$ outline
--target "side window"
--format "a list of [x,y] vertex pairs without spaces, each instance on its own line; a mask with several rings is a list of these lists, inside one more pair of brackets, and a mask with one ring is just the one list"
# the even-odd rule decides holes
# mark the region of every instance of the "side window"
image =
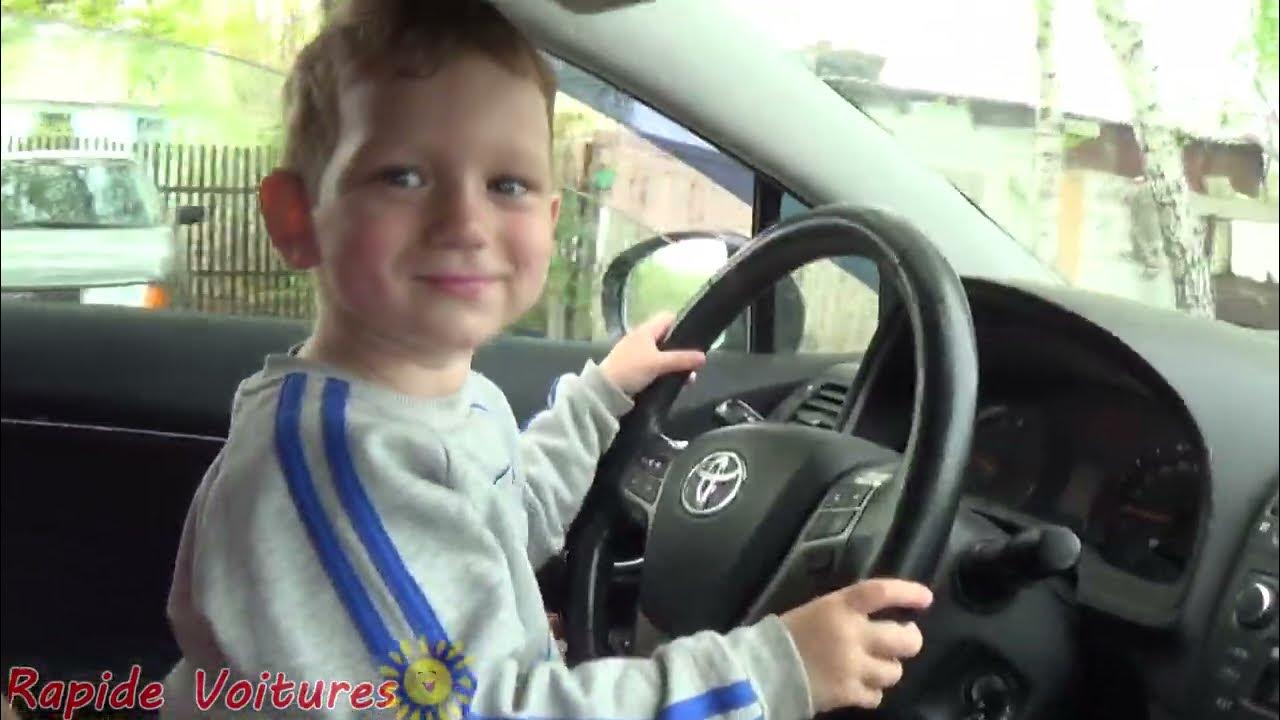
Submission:
[[[557,248],[544,300],[516,327],[515,332],[563,339],[604,340],[608,335],[601,298],[605,269],[621,253],[659,234],[684,238],[677,244],[661,249],[630,271],[622,301],[626,320],[635,321],[662,310],[676,311],[728,258],[724,243],[686,238],[690,234],[732,234],[744,239],[751,237],[755,172],[658,112],[595,77],[565,63],[555,62],[561,90],[557,100],[555,124],[556,167],[563,197],[561,222],[557,232]],[[810,264],[791,275],[804,306],[803,327],[796,327],[794,298],[778,293],[777,346],[807,353],[854,353],[864,351],[877,326],[878,308],[876,267],[864,258],[843,258]],[[745,322],[738,320],[721,340],[729,347],[745,347]],[[782,218],[806,208],[793,195],[785,194],[781,209]]]
[[[800,290],[805,312],[803,329],[796,351],[803,353],[860,353],[865,351],[878,325],[879,313],[879,274],[876,265],[868,258],[850,256],[819,261],[798,269],[792,276]],[[808,208],[790,193],[783,193],[779,216],[783,220]],[[776,337],[783,337],[784,328],[777,328]]]
[[[692,231],[735,234],[746,238],[751,235],[754,180],[752,171],[656,111],[592,75],[552,58],[559,82],[554,121],[554,167],[562,197],[561,217],[556,232],[556,247],[543,300],[512,329],[514,333],[559,339],[602,341],[610,336],[600,298],[605,268],[623,252],[657,236]],[[627,280],[628,317],[634,318],[680,308],[697,287],[724,262],[725,254],[698,252],[695,245],[684,245],[678,254],[663,252],[641,266]]]
[[[122,304],[155,309],[310,319],[314,313],[314,293],[308,275],[290,270],[273,253],[257,208],[256,182],[277,162],[279,135],[270,127],[247,127],[233,133],[222,122],[208,127],[190,118],[121,104],[7,103],[4,114],[3,227],[4,296],[25,299]],[[742,241],[752,235],[755,172],[666,116],[587,72],[553,59],[560,87],[554,119],[554,167],[563,202],[546,291],[541,302],[511,329],[513,333],[561,340],[606,341],[619,327],[606,321],[602,293],[609,264],[658,236],[682,240],[653,253],[618,293],[629,320],[680,307],[728,258],[725,237]],[[775,338],[791,338],[778,346],[805,352],[845,352],[861,350],[874,327],[874,290],[836,263],[824,262],[795,273],[806,310],[802,329],[794,314],[779,312]],[[111,256],[107,265],[97,256],[69,257],[56,282],[39,265],[49,237],[82,238],[89,248],[97,228],[122,226],[149,231],[132,253]],[[6,92],[19,92],[18,79],[39,85],[40,58],[66,49],[43,45],[4,78]],[[748,324],[743,317],[727,330],[725,348],[745,348]],[[277,97],[278,76],[242,79],[259,90],[245,95]],[[102,289],[126,272],[131,280],[107,293]],[[796,292],[780,293],[794,310]],[[278,107],[259,113],[275,122]],[[86,39],[70,29],[72,44]],[[34,33],[31,42],[54,42]],[[803,207],[790,199],[787,210]]]

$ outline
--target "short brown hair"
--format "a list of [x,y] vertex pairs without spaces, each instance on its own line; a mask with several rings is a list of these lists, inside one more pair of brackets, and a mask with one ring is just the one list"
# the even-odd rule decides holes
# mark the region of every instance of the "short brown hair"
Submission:
[[297,173],[314,193],[339,137],[339,91],[353,73],[396,73],[429,74],[450,61],[472,53],[492,60],[517,75],[534,81],[546,100],[549,128],[552,121],[556,84],[554,72],[527,37],[486,0],[344,0],[326,22],[319,34],[300,51],[284,85],[285,135],[282,166]]

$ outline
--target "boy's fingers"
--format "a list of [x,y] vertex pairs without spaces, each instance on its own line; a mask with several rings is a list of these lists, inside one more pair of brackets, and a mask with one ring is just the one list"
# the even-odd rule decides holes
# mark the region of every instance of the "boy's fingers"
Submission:
[[662,374],[691,371],[698,369],[705,363],[705,354],[700,351],[687,350],[667,351],[661,353],[659,363]]
[[867,687],[874,689],[886,689],[896,685],[901,680],[904,670],[901,662],[896,659],[871,658],[867,660],[863,673],[864,682]]
[[850,693],[849,700],[853,706],[869,709],[875,709],[879,707],[883,700],[883,691],[867,687],[859,683]]
[[636,330],[643,331],[645,335],[651,336],[656,341],[661,340],[667,333],[674,322],[676,317],[674,313],[667,311],[663,311],[658,313],[651,317],[636,328]]
[[923,648],[923,637],[916,623],[903,624],[884,622],[871,623],[868,633],[867,652],[875,657],[890,660],[915,657]]
[[924,585],[899,579],[881,578],[860,582],[847,589],[848,599],[850,603],[857,612],[867,615],[889,608],[925,609],[931,605],[933,598],[932,592]]

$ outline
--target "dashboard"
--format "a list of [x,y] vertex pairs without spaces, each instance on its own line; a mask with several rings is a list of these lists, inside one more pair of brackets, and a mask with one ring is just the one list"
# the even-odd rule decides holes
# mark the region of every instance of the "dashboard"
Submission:
[[[1165,313],[1074,290],[966,281],[979,353],[979,395],[961,510],[980,515],[1011,534],[1043,524],[1065,525],[1076,533],[1082,544],[1069,602],[1081,608],[1081,645],[1109,669],[1091,677],[1105,699],[1143,697],[1150,705],[1113,708],[1114,717],[1275,717],[1277,602],[1277,468],[1277,337]],[[913,343],[904,321],[889,314],[865,358],[834,366],[807,384],[802,397],[780,404],[776,418],[816,425],[826,422],[822,410],[835,406],[827,426],[903,452],[910,433],[916,377]]]
[[1021,516],[1072,528],[1096,559],[1139,580],[1168,585],[1177,584],[1188,569],[1194,550],[1206,477],[1194,437],[1158,407],[1136,397],[1126,397],[1094,389],[1048,392],[1039,397],[1022,397],[989,401],[978,413],[966,482],[973,503],[996,515]]
[[[1179,395],[1140,357],[1092,326],[1058,327],[1044,320],[1019,317],[977,295],[972,304],[980,358],[979,397],[962,506],[1012,531],[1045,524],[1063,525],[1075,532],[1083,544],[1077,569],[1077,599],[1084,605],[1139,625],[1168,628],[1177,621],[1196,564],[1212,490],[1206,443]],[[882,348],[859,363],[836,366],[811,386],[819,389],[817,401],[839,401],[831,386],[850,392],[860,371],[863,397],[851,398],[843,430],[902,452],[909,436],[915,375],[909,331],[889,332]],[[809,407],[790,406],[793,415],[810,420]]]

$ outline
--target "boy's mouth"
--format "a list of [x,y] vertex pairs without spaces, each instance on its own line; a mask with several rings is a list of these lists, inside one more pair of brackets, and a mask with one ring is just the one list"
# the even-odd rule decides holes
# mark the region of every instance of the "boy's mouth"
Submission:
[[446,294],[465,299],[474,299],[478,297],[489,287],[497,283],[498,277],[493,275],[475,274],[450,274],[440,273],[436,274],[414,276],[415,281],[420,282],[435,290]]

